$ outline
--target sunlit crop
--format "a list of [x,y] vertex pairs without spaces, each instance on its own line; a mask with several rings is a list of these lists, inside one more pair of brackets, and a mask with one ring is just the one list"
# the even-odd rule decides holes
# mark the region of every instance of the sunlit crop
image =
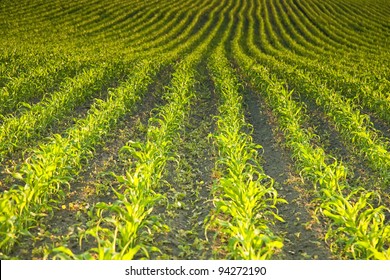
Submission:
[[389,0],[309,0],[295,1],[267,0],[93,1],[18,1],[4,0],[0,5],[0,259],[172,259],[193,258],[240,259],[390,259],[390,143],[390,43]]

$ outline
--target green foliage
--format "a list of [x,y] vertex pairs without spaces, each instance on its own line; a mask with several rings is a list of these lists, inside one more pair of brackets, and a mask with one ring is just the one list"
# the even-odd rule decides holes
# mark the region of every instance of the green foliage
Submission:
[[239,94],[239,83],[230,71],[228,63],[222,48],[218,48],[211,58],[210,67],[217,91],[220,95],[221,101],[217,123],[218,127],[217,132],[213,136],[219,154],[215,169],[221,170],[222,175],[217,181],[213,191],[216,210],[211,219],[211,224],[221,228],[219,231],[228,237],[228,257],[235,259],[270,259],[275,252],[283,246],[281,238],[275,236],[269,228],[269,225],[274,223],[274,219],[282,221],[284,220],[276,214],[276,204],[286,201],[277,197],[277,192],[273,187],[272,179],[265,175],[259,163],[257,151],[263,147],[253,143],[250,135],[243,132],[248,126],[245,122],[241,106],[242,98]]
[[139,94],[146,89],[150,73],[154,70],[148,62],[141,62],[135,69],[134,75],[118,89],[112,92],[106,102],[98,102],[90,109],[88,117],[80,121],[68,131],[68,137],[64,138],[59,135],[55,135],[50,142],[36,149],[20,168],[12,172],[15,178],[22,180],[24,184],[4,192],[0,200],[0,214],[7,222],[0,225],[0,233],[3,238],[0,247],[4,252],[8,252],[12,247],[19,234],[34,225],[37,221],[37,217],[51,210],[53,203],[63,200],[67,190],[63,187],[68,186],[71,178],[77,174],[83,165],[84,159],[90,156],[93,148],[112,127],[117,119],[130,109],[139,98]]
[[[95,240],[96,246],[77,256],[64,245],[53,250],[56,259],[122,259],[147,258],[159,249],[150,245],[150,232],[166,229],[152,212],[157,202],[167,198],[158,191],[165,182],[168,162],[177,160],[175,145],[192,105],[197,65],[206,64],[212,76],[199,72],[214,82],[219,105],[215,128],[210,137],[216,148],[215,172],[216,178],[212,193],[215,206],[208,226],[219,230],[223,253],[231,259],[270,259],[283,247],[283,240],[271,231],[272,224],[284,220],[278,214],[278,205],[285,202],[275,190],[273,179],[264,173],[258,151],[267,148],[253,142],[251,135],[253,128],[245,122],[240,87],[247,87],[246,78],[257,93],[262,95],[275,116],[297,171],[304,181],[312,183],[317,211],[327,226],[326,241],[337,257],[359,259],[390,259],[390,227],[388,219],[389,201],[385,199],[390,180],[390,153],[388,128],[390,123],[390,85],[389,72],[390,58],[388,18],[388,1],[321,1],[242,0],[118,1],[40,1],[5,1],[0,2],[0,170],[0,258],[8,258],[22,236],[32,238],[31,231],[64,202],[80,172],[88,170],[89,160],[98,156],[95,150],[113,130],[119,120],[145,100],[144,96],[161,66],[172,65],[175,69],[162,99],[163,106],[153,109],[147,126],[145,141],[129,140],[119,153],[125,157],[129,165],[124,174],[113,176],[120,187],[112,189],[118,200],[112,204],[100,202],[94,206],[87,229],[80,237]],[[307,124],[311,114],[301,102],[307,102],[320,111],[342,139],[342,143],[353,156],[361,158],[368,174],[382,190],[364,183],[353,185],[349,180],[352,176],[342,156],[328,154],[321,145],[323,137]],[[182,253],[187,256],[190,247],[181,245]],[[97,192],[109,189],[111,185],[101,185]]]

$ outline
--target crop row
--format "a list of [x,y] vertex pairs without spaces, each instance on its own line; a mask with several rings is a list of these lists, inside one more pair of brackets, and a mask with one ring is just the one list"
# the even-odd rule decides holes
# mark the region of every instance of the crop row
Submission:
[[239,84],[231,72],[230,66],[221,47],[212,55],[211,70],[217,91],[220,95],[221,103],[217,122],[218,126],[217,132],[214,136],[218,152],[217,168],[221,173],[213,190],[216,212],[212,218],[214,223],[222,229],[218,230],[227,236],[228,250],[228,257],[236,259],[269,259],[284,243],[270,230],[269,225],[274,223],[273,219],[283,220],[274,212],[277,202],[282,202],[273,186],[273,180],[265,174],[260,165],[257,150],[263,147],[252,143],[250,135],[243,131],[248,128],[245,122],[241,105],[242,101],[238,88]]
[[[390,8],[382,1],[291,0],[157,1],[21,1],[17,3],[8,0],[0,3],[1,44],[4,50],[0,55],[0,150],[1,180],[15,182],[13,186],[0,184],[0,251],[3,257],[12,253],[15,243],[31,234],[64,200],[79,172],[86,170],[90,159],[96,157],[96,147],[105,143],[107,134],[115,129],[116,122],[141,102],[159,72],[171,66],[175,71],[164,93],[164,105],[152,110],[147,129],[145,141],[135,142],[131,139],[118,153],[128,155],[129,166],[125,174],[113,176],[120,186],[114,189],[117,201],[112,204],[100,202],[94,206],[86,234],[93,239],[96,246],[78,255],[64,245],[53,250],[54,258],[93,259],[128,259],[149,257],[160,249],[149,244],[147,236],[149,230],[158,231],[163,224],[152,214],[157,202],[166,199],[166,194],[160,192],[169,171],[167,166],[178,158],[174,148],[195,98],[195,77],[200,75],[213,85],[218,102],[215,130],[210,134],[216,153],[214,173],[216,177],[211,195],[215,207],[205,228],[219,232],[218,249],[231,259],[269,259],[281,251],[283,240],[273,226],[284,219],[277,214],[279,203],[285,202],[274,188],[273,179],[265,174],[258,151],[269,148],[253,142],[250,124],[246,123],[241,88],[248,81],[251,88],[265,100],[282,131],[297,173],[313,186],[318,219],[327,227],[325,239],[334,253],[343,258],[370,259],[389,259],[390,228],[387,215],[389,205],[384,196],[390,180],[390,150],[387,129],[390,124],[390,76],[388,71],[390,23],[387,16]],[[328,155],[321,144],[322,136],[315,128],[306,129],[314,112],[306,110],[307,105],[322,114],[337,133],[350,154],[360,159],[383,190],[375,190],[368,184],[361,187],[351,183],[349,170],[340,155]],[[206,65],[210,75],[196,72],[200,64]]]
[[278,77],[287,81],[289,86],[309,99],[314,99],[317,104],[322,107],[324,111],[333,121],[336,128],[350,145],[357,148],[355,151],[366,158],[373,169],[377,170],[380,175],[383,182],[386,183],[388,179],[389,169],[389,154],[387,145],[385,140],[380,139],[378,133],[370,122],[368,116],[361,113],[358,107],[354,105],[353,100],[345,98],[331,88],[327,87],[326,83],[314,74],[304,71],[282,61],[277,60],[275,56],[269,56],[261,52],[253,41],[254,35],[253,27],[249,26],[248,30],[249,36],[246,37],[245,45],[251,57],[259,60],[263,65],[267,65]]
[[[297,167],[301,175],[312,182],[317,193],[319,202],[318,211],[331,220],[326,237],[331,243],[331,249],[336,253],[348,258],[364,258],[387,259],[389,254],[387,246],[390,226],[386,224],[385,213],[388,209],[384,206],[375,207],[372,198],[380,194],[359,188],[353,190],[346,181],[347,171],[345,167],[334,159],[330,159],[321,148],[313,146],[310,139],[317,138],[314,134],[302,128],[303,122],[305,120],[303,108],[292,99],[292,91],[288,91],[284,85],[270,73],[268,69],[243,52],[240,43],[241,39],[238,35],[233,43],[233,52],[235,57],[258,91],[264,95],[269,105],[278,117],[280,127],[284,131],[287,146],[292,150],[292,155],[298,162]],[[238,31],[242,21],[238,25]],[[333,161],[332,165],[327,163]]]
[[[149,258],[149,253],[158,249],[147,245],[143,239],[148,235],[147,229],[159,227],[155,217],[150,215],[157,200],[164,199],[164,194],[159,194],[158,190],[162,183],[166,165],[168,161],[175,160],[175,156],[172,152],[175,140],[185,120],[194,97],[194,68],[202,58],[204,51],[213,39],[224,19],[220,18],[215,28],[199,46],[178,65],[171,82],[164,95],[166,105],[158,109],[157,113],[149,119],[147,133],[145,142],[130,142],[120,150],[127,153],[134,163],[129,168],[124,175],[116,175],[116,179],[122,185],[118,188],[124,191],[113,190],[118,197],[114,204],[101,203],[97,204],[95,209],[97,219],[93,226],[87,230],[86,234],[92,236],[97,242],[97,246],[79,255],[75,255],[71,250],[65,247],[55,248],[56,258],[67,259],[133,259],[140,250],[142,255]],[[225,5],[224,10],[230,7]]]
[[[140,98],[139,91],[146,88],[150,80],[147,79],[149,68],[154,69],[148,62],[139,74],[139,68],[133,69],[128,81],[124,81],[124,85],[109,92],[107,101],[95,101],[86,118],[81,120],[67,132],[66,139],[57,135],[52,137],[52,141],[31,152],[31,155],[21,167],[13,173],[14,177],[25,182],[25,186],[16,187],[4,192],[2,196],[3,211],[2,215],[6,221],[1,232],[5,238],[2,244],[3,251],[7,253],[12,247],[14,242],[21,233],[28,234],[28,229],[36,224],[36,216],[46,215],[51,208],[53,202],[62,200],[65,193],[62,188],[69,184],[71,177],[75,176],[83,166],[84,158],[90,156],[93,148],[99,142],[101,137],[108,132],[115,120],[123,114],[130,105]],[[210,27],[211,22],[203,27],[202,32],[197,33],[181,47],[188,48],[202,36],[204,32]],[[209,40],[203,41],[200,48],[204,49],[213,36],[208,35]],[[41,115],[43,106],[39,103],[36,111]],[[99,78],[95,75],[90,75],[86,72],[87,77]],[[218,11],[214,9],[211,14],[211,17]],[[198,60],[201,52],[197,51]],[[160,142],[155,148],[161,147]],[[185,71],[189,66],[183,66]],[[47,106],[49,111],[53,106]],[[87,83],[88,79],[81,79]],[[133,91],[134,96],[128,94]],[[148,143],[147,150],[151,147]],[[219,19],[219,25],[223,22]],[[95,82],[90,83],[96,86]],[[215,34],[216,30],[210,34]],[[120,67],[115,71],[120,71]],[[182,78],[178,78],[180,83]]]
[[132,76],[124,83],[114,91],[110,91],[107,101],[96,102],[90,110],[87,117],[81,120],[67,132],[67,138],[56,134],[52,137],[51,141],[32,152],[30,157],[25,161],[19,169],[13,172],[13,176],[19,179],[24,183],[2,193],[0,200],[1,220],[1,227],[0,234],[2,238],[0,245],[1,250],[6,253],[10,250],[20,234],[28,234],[28,229],[35,225],[38,217],[47,215],[55,201],[60,201],[64,196],[70,180],[81,168],[83,163],[90,154],[93,148],[112,127],[118,118],[131,108],[135,102],[139,100],[141,93],[145,90],[156,67],[146,62],[136,66]]

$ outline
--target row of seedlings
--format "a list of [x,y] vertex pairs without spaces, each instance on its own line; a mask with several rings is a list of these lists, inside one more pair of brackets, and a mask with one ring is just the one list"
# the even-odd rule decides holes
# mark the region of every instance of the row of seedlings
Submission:
[[326,154],[321,147],[312,145],[311,139],[318,136],[302,127],[305,120],[304,109],[292,99],[292,91],[288,91],[283,84],[270,74],[268,69],[256,63],[249,57],[243,54],[236,43],[235,47],[236,57],[258,91],[264,94],[269,105],[275,113],[286,138],[286,145],[290,148],[298,170],[302,177],[312,183],[317,196],[318,208],[317,212],[328,219],[329,225],[327,233],[325,237],[333,252],[343,258],[364,259],[390,259],[390,250],[387,246],[390,240],[390,225],[386,223],[385,214],[389,209],[383,206],[376,206],[375,199],[380,199],[379,194],[371,191],[367,191],[360,187],[349,186],[347,180],[347,170],[343,164]]
[[233,74],[222,47],[219,47],[211,58],[210,69],[216,88],[221,100],[217,122],[218,127],[216,132],[213,136],[218,152],[218,159],[216,165],[216,172],[221,173],[213,189],[214,201],[216,209],[211,222],[220,228],[219,232],[223,235],[222,239],[226,238],[228,258],[237,259],[270,259],[283,245],[282,239],[273,233],[269,225],[274,224],[275,220],[284,221],[277,214],[277,203],[286,202],[279,197],[276,190],[273,186],[273,180],[265,174],[259,163],[258,150],[263,147],[252,142],[251,135],[244,131],[250,131],[250,127],[245,121],[242,108],[242,98],[239,92],[239,82]]
[[118,118],[133,108],[135,103],[139,101],[150,83],[159,65],[148,61],[139,61],[132,69],[132,74],[119,87],[109,91],[107,100],[97,100],[88,112],[86,118],[80,120],[68,130],[66,138],[56,134],[51,137],[49,142],[31,151],[30,155],[21,166],[16,168],[12,175],[22,182],[2,193],[0,197],[0,252],[4,256],[12,250],[14,244],[21,235],[28,235],[30,229],[38,224],[40,216],[45,216],[51,213],[56,204],[63,200],[69,189],[71,180],[82,168],[88,157],[93,156],[93,150],[95,146],[103,141],[104,137],[114,126]]
[[371,167],[379,173],[381,180],[385,183],[389,181],[390,155],[389,148],[385,139],[381,139],[377,130],[374,128],[367,115],[361,113],[358,107],[354,104],[352,99],[347,99],[327,86],[320,78],[281,61],[273,57],[268,56],[261,52],[253,43],[253,36],[249,36],[247,44],[255,58],[259,60],[264,64],[273,69],[276,74],[287,81],[289,85],[303,93],[309,98],[315,99],[316,103],[323,108],[327,116],[332,119],[336,128],[341,134],[347,143],[349,142],[351,147],[359,154],[367,159]]
[[124,74],[124,65],[116,64],[110,64],[102,65],[96,68],[85,70],[74,78],[69,78],[61,84],[59,90],[47,96],[40,102],[32,106],[20,116],[9,116],[3,119],[3,123],[0,127],[0,163],[7,155],[11,155],[16,150],[21,150],[25,146],[33,139],[39,139],[48,127],[70,113],[82,104],[93,97],[111,82]]
[[[96,240],[97,246],[77,255],[73,253],[70,249],[63,246],[53,249],[56,258],[63,259],[123,259],[148,258],[153,251],[159,251],[157,247],[150,246],[147,240],[151,230],[158,230],[162,225],[155,216],[151,215],[153,208],[158,201],[165,198],[163,194],[156,192],[164,183],[163,177],[168,160],[176,160],[173,151],[174,142],[184,123],[194,97],[194,88],[195,67],[201,58],[204,51],[215,36],[223,21],[221,16],[216,27],[200,45],[178,65],[171,82],[171,86],[167,90],[164,96],[166,104],[158,110],[157,114],[150,118],[145,142],[130,142],[120,150],[127,153],[133,162],[124,175],[115,176],[120,185],[119,190],[113,190],[117,196],[118,200],[111,205],[103,202],[96,204],[95,209],[96,222],[86,231],[85,236],[91,236]],[[212,19],[216,15],[217,10],[213,10]],[[225,10],[230,6],[225,6]]]

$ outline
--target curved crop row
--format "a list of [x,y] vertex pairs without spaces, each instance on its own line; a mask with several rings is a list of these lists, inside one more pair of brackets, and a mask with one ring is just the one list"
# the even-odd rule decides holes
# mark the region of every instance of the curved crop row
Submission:
[[39,66],[27,74],[19,77],[12,78],[0,91],[0,116],[14,111],[21,103],[25,103],[34,100],[38,99],[53,88],[54,88],[67,76],[72,76],[78,71],[77,66],[69,65],[46,65],[44,66]]
[[17,118],[13,116],[5,118],[0,129],[0,163],[4,156],[13,152],[26,144],[32,139],[39,137],[40,134],[46,130],[48,126],[54,123],[59,119],[71,112],[81,104],[101,90],[114,77],[121,77],[123,70],[119,64],[103,66],[97,69],[92,69],[85,71],[73,79],[69,79],[59,86],[62,89],[45,98],[40,102],[30,107],[30,109]]
[[188,29],[191,24],[196,16],[194,18],[194,13],[191,8],[197,5],[199,10],[198,10],[197,14],[202,14],[208,9],[212,9],[214,3],[208,3],[204,1],[201,3],[193,3],[189,5],[185,5],[186,8],[184,12],[182,7],[180,7],[176,10],[170,10],[165,14],[163,18],[158,25],[152,27],[159,31],[155,32],[150,32],[146,30],[144,34],[140,33],[140,40],[135,43],[130,45],[131,50],[135,52],[144,52],[154,48],[158,46],[164,46],[172,42],[175,47],[178,43],[176,42],[178,35],[185,33],[185,30]]
[[[383,78],[372,76],[367,76],[367,73],[362,71],[361,67],[347,67],[348,71],[356,69],[360,72],[347,73],[340,67],[341,63],[333,63],[329,64],[328,58],[321,57],[325,54],[319,53],[319,59],[308,59],[307,57],[296,55],[287,49],[283,50],[272,50],[272,48],[263,36],[260,41],[253,31],[258,30],[259,34],[264,34],[264,23],[262,22],[258,29],[255,24],[256,16],[254,19],[249,11],[248,21],[250,26],[248,38],[252,38],[251,47],[256,45],[258,49],[271,50],[272,56],[276,56],[291,65],[291,68],[298,68],[318,77],[321,81],[325,81],[335,89],[339,90],[348,97],[359,98],[359,102],[366,108],[378,114],[383,120],[388,120],[390,115],[390,111],[388,99],[386,92],[389,87],[387,82]],[[363,78],[355,77],[360,74]],[[380,81],[379,88],[376,84]],[[262,58],[266,56],[264,54]]]
[[250,34],[247,38],[247,45],[252,55],[264,64],[271,68],[274,73],[287,81],[290,86],[306,96],[315,100],[317,104],[324,108],[325,113],[333,120],[336,127],[344,137],[345,140],[358,148],[356,152],[365,157],[373,168],[379,172],[384,182],[388,181],[390,158],[386,143],[379,138],[377,133],[369,121],[368,117],[360,112],[350,100],[346,100],[337,93],[332,90],[325,85],[322,80],[309,73],[303,71],[274,58],[263,54],[253,43],[253,33],[251,26],[249,26]]
[[[390,225],[386,224],[385,213],[390,210],[382,206],[377,207],[373,206],[372,197],[380,195],[373,192],[369,192],[362,189],[351,190],[346,181],[347,170],[343,165],[334,160],[332,164],[327,164],[329,159],[321,148],[312,146],[310,139],[316,136],[301,128],[301,123],[303,118],[302,107],[298,106],[291,98],[292,93],[285,89],[285,86],[272,76],[266,68],[260,65],[244,53],[240,47],[241,36],[236,36],[232,45],[234,55],[257,89],[264,94],[270,106],[277,116],[286,138],[287,144],[291,149],[294,157],[298,162],[298,168],[302,176],[312,182],[318,194],[320,201],[319,211],[332,221],[327,233],[327,237],[331,242],[331,249],[335,252],[349,258],[388,259],[390,251],[387,247],[390,237]],[[238,31],[241,27],[242,19],[237,26]]]
[[222,171],[213,189],[216,212],[212,218],[220,229],[221,234],[227,235],[227,243],[228,257],[235,259],[269,259],[283,244],[280,238],[274,235],[268,225],[274,223],[273,219],[283,220],[274,212],[277,203],[284,201],[277,197],[277,192],[273,187],[272,179],[265,174],[258,162],[257,149],[262,147],[251,142],[251,136],[243,131],[247,126],[244,120],[241,104],[241,97],[238,92],[239,83],[230,71],[228,62],[221,46],[215,52],[211,58],[210,66],[212,75],[218,92],[221,96],[221,105],[219,106],[218,127],[214,137],[218,151],[217,169]]
[[[280,206],[281,213],[305,208],[294,202],[307,200],[299,192],[291,192],[293,175],[279,156],[273,163],[268,162],[275,147],[267,147],[279,139],[288,148],[297,171],[313,190],[306,194],[316,196],[312,202],[318,209],[313,215],[327,232],[325,238],[336,257],[362,259],[390,259],[388,214],[389,196],[378,185],[386,188],[390,180],[390,151],[388,130],[390,123],[390,40],[389,2],[384,0],[239,0],[175,1],[171,0],[85,1],[4,0],[0,2],[0,177],[0,259],[48,254],[48,242],[55,242],[54,258],[77,259],[125,259],[175,256],[208,256],[221,256],[233,259],[274,259],[285,241],[282,256],[329,257],[328,248],[300,243],[295,231],[306,229],[295,220],[309,214],[279,217],[278,212],[281,194],[293,203]],[[152,81],[159,78],[166,79],[167,69],[175,69],[164,94],[164,105],[152,110],[148,126],[144,126],[151,103],[148,96],[142,103],[148,109],[121,122],[125,127],[117,127],[120,137],[107,137],[119,118],[132,111],[148,89],[159,92],[168,82]],[[201,118],[202,138],[210,130],[216,153],[213,171],[211,149],[201,156],[194,156],[202,145],[196,139],[198,130],[191,128],[206,108],[205,102],[212,102],[205,115],[218,115],[215,122]],[[66,230],[70,224],[76,229],[76,221],[48,223],[46,216],[55,214],[83,220],[78,237],[89,237],[80,249],[85,253],[77,254],[65,246],[75,240],[77,234]],[[167,192],[175,192],[174,198],[184,202],[179,208],[167,206],[166,213],[160,213],[162,206],[157,201],[167,199],[167,194],[160,193],[165,187],[165,179],[176,185]],[[126,173],[119,175],[115,156],[110,154],[125,137],[125,131],[130,131],[129,142],[119,153],[126,158]],[[252,139],[264,118],[278,121],[267,123],[260,133],[270,133],[279,126],[285,137],[273,136],[256,145]],[[258,152],[262,148],[271,173],[282,185],[278,194],[271,178],[264,173]],[[261,95],[272,116],[254,111],[258,105],[250,98],[253,91]],[[100,189],[110,185],[114,181],[117,201],[112,204],[95,201],[110,199]],[[215,209],[196,204],[208,199],[210,183],[214,180],[212,199]],[[244,97],[248,107],[243,106],[239,76],[252,90]],[[86,208],[67,207],[69,201],[94,205],[88,218]],[[216,231],[214,245],[200,235],[210,227]],[[160,226],[171,229],[167,236],[176,240],[161,241]],[[96,183],[98,197],[80,190],[87,184],[88,189]],[[285,230],[287,238],[284,242],[273,230]],[[170,170],[176,159],[179,163],[177,175]],[[189,215],[193,217],[179,226],[179,220]],[[141,132],[147,139],[132,142]],[[101,154],[97,147],[104,143],[108,145]],[[210,224],[198,222],[208,215]],[[124,124],[133,121],[137,125],[133,128]],[[281,229],[276,221],[286,219]],[[323,147],[335,154],[335,158],[325,152]],[[201,105],[192,111],[195,101]],[[111,180],[105,171],[113,171]],[[312,255],[315,248],[324,250]],[[245,115],[254,126],[247,125]],[[152,242],[150,233],[158,238]],[[309,127],[312,122],[320,127]]]
[[[345,167],[335,159],[331,160],[320,147],[313,147],[309,140],[317,136],[302,129],[302,108],[292,100],[291,93],[286,90],[284,85],[271,76],[265,68],[259,65],[253,65],[251,59],[241,54],[239,49],[236,45],[236,56],[258,90],[265,94],[270,106],[278,117],[280,126],[284,132],[288,146],[292,151],[292,155],[298,163],[297,167],[301,175],[312,182],[317,193],[319,202],[318,211],[331,221],[325,238],[329,240],[332,251],[345,258],[366,259],[390,259],[390,250],[386,247],[390,239],[390,225],[386,224],[385,213],[390,210],[383,206],[375,207],[373,199],[380,194],[359,188],[353,190],[346,182],[347,171]],[[334,162],[328,165],[329,160]]]
[[[183,124],[193,99],[194,73],[194,68],[201,58],[205,50],[216,35],[224,19],[220,17],[216,27],[198,47],[181,62],[173,76],[170,88],[168,88],[165,97],[167,104],[160,108],[156,116],[149,119],[148,131],[145,142],[130,142],[130,146],[125,146],[121,149],[127,151],[136,161],[124,175],[116,177],[124,189],[123,194],[114,189],[118,199],[113,205],[102,203],[96,205],[97,219],[95,226],[87,230],[86,234],[92,236],[97,242],[97,247],[91,249],[77,256],[69,248],[61,247],[54,249],[57,258],[68,259],[132,259],[141,249],[145,257],[149,257],[149,250],[158,250],[158,248],[150,248],[142,242],[143,232],[147,226],[152,226],[154,217],[149,216],[157,200],[161,199],[163,195],[154,192],[161,184],[162,179],[167,161],[173,159],[172,150],[176,136]],[[222,10],[227,10],[231,4],[226,6]]]

